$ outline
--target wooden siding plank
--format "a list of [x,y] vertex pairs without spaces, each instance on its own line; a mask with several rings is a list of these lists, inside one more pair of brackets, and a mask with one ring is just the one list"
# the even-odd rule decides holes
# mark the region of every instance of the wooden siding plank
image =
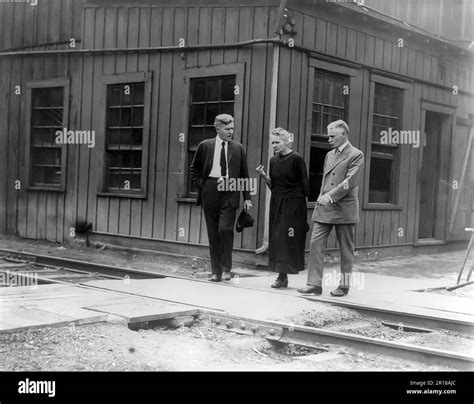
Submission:
[[389,41],[383,41],[383,69],[388,70],[386,71],[394,70],[393,66],[392,65],[392,53],[393,43]]
[[346,51],[348,30],[344,27],[340,25],[339,25],[337,29],[337,39],[336,56],[343,58],[345,58],[347,53]]
[[[117,229],[118,233],[123,234],[129,234],[130,232],[131,202],[129,198],[118,198],[118,207],[113,206],[113,198],[111,201],[111,210],[118,216],[111,216],[118,222]],[[128,43],[129,31],[137,29],[130,24],[129,17],[129,8],[120,8],[118,14],[117,41],[117,48],[128,47]],[[124,55],[119,54],[116,58],[115,74],[127,73],[127,66],[128,54]]]
[[57,193],[48,193],[46,196],[45,222],[45,226],[46,230],[45,235],[46,240],[54,242],[56,241],[56,222],[58,218],[57,213],[58,205],[57,207],[58,202]]
[[46,198],[47,192],[38,192],[37,205],[36,210],[37,214],[36,227],[37,225],[36,238],[43,240],[46,238]]
[[[365,190],[368,185],[364,180],[368,166],[368,162],[370,158],[367,148],[368,118],[368,113],[370,90],[370,85],[369,72],[365,70],[361,72],[362,79],[361,77],[360,115],[360,119],[354,123],[356,126],[359,121],[359,125],[358,129],[360,134],[359,141],[359,148],[364,154],[365,159],[364,170],[364,175],[360,178],[363,178],[359,186],[359,192],[358,194],[360,206],[363,206],[364,200]],[[361,246],[365,245],[366,235],[366,225],[367,217],[370,212],[361,208],[359,213],[360,217],[360,222],[356,227],[356,246]],[[350,97],[354,97],[352,90]]]
[[384,244],[383,243],[383,226],[384,228],[383,221],[383,213],[384,211],[379,210],[375,210],[374,214],[373,227],[373,245],[375,246]]
[[329,55],[335,56],[336,54],[337,36],[338,30],[338,26],[336,23],[328,22],[327,25],[326,49],[325,53],[326,52]]
[[[179,204],[176,199],[179,192],[179,185],[184,174],[180,160],[175,157],[181,155],[182,142],[179,141],[179,134],[182,130],[182,112],[184,103],[186,98],[185,95],[186,87],[183,78],[183,73],[185,66],[184,60],[177,54],[173,53],[171,57],[172,69],[171,81],[172,87],[172,94],[169,100],[170,112],[168,155],[168,160],[167,173],[168,177],[166,212],[165,239],[178,240],[178,216]],[[174,36],[173,43],[178,43],[180,39],[186,37],[187,14],[184,8],[176,8],[174,15]],[[183,221],[189,226],[189,217]]]
[[[226,16],[225,9],[221,7],[212,8],[212,14],[211,37],[211,43],[216,44],[222,43],[225,37],[225,32]],[[211,65],[216,65],[224,63],[224,50],[213,50],[211,53]]]
[[431,56],[425,53],[423,59],[423,72],[422,79],[426,81],[430,81],[430,76],[431,60]]
[[382,69],[383,68],[384,40],[377,38],[375,40],[375,53],[374,66]]
[[371,65],[372,66],[374,65],[375,55],[375,39],[374,37],[370,35],[366,35],[365,50],[365,64]]
[[198,244],[200,241],[201,225],[201,208],[192,203],[190,210],[190,221],[189,225],[190,231],[189,238],[189,242]]
[[289,120],[288,99],[289,101],[292,76],[291,65],[291,58],[292,52],[290,49],[282,48],[280,50],[279,77],[278,80],[278,87],[277,106],[276,123],[277,127],[288,128]]
[[[145,200],[132,200],[131,234],[135,236],[143,236],[143,227],[144,223],[148,223],[146,229],[146,233],[145,237],[151,237],[153,206],[153,199],[152,201],[153,187],[150,193],[150,188],[154,182],[154,159],[153,162],[153,170],[150,169],[150,161],[155,158],[150,155],[154,153],[148,153],[148,161],[146,165],[146,170],[143,174],[147,177],[146,184],[147,194]],[[147,7],[139,8],[139,27],[138,46],[143,47],[150,47],[151,23],[151,8]],[[138,59],[138,72],[151,71],[150,67],[150,54],[139,54]],[[156,136],[156,132],[153,132],[149,124],[150,129],[148,144],[144,144],[143,147],[151,151],[154,150],[151,146],[152,142],[151,138]],[[156,112],[150,107],[150,120]],[[153,74],[151,86],[157,79],[156,75]],[[152,96],[149,101],[152,102]],[[151,90],[153,95],[153,87]]]
[[38,208],[38,192],[33,192],[28,194],[27,218],[27,229],[26,238],[37,239],[37,220],[38,214],[37,216]]
[[[4,132],[8,138],[7,176],[8,182],[6,197],[6,229],[8,234],[15,234],[17,230],[17,221],[18,199],[23,190],[16,190],[14,186],[16,180],[20,180],[20,162],[18,158],[19,154],[19,149],[24,146],[19,141],[20,136],[21,108],[21,96],[15,94],[15,87],[22,84],[21,69],[22,71],[22,58],[18,57],[7,59],[7,71],[10,71],[8,88],[7,93],[10,96],[6,98],[9,105],[7,111],[7,131]],[[6,43],[7,47],[14,47],[21,46],[23,41],[22,32],[14,27],[22,27],[23,8],[14,3],[5,9],[5,29]],[[22,88],[22,94],[26,95],[26,86]],[[28,184],[22,183],[22,189]]]
[[316,18],[316,36],[315,40],[316,46],[316,51],[325,53],[326,49],[327,27],[327,22],[323,20],[318,18],[317,20]]
[[[78,209],[78,202],[80,171],[80,159],[79,150],[77,149],[67,149],[67,163],[66,182],[65,205],[65,214],[63,227],[64,231],[63,241],[70,240],[69,229],[75,225]],[[80,127],[82,114],[84,66],[84,57],[70,64],[70,69],[69,73],[71,78],[70,97],[69,122],[69,126],[73,128]],[[75,20],[72,16],[71,10],[71,21]]]
[[[199,44],[199,7],[189,7],[188,10],[188,22],[186,43],[190,46]],[[198,52],[186,52],[186,68],[196,67],[198,63]]]
[[[156,160],[157,162],[155,194],[155,208],[153,220],[153,234],[155,238],[165,239],[165,230],[168,217],[167,204],[166,198],[168,193],[168,169],[170,138],[170,124],[172,92],[172,81],[174,65],[171,54],[167,53],[161,54],[160,75],[160,81],[158,117],[158,148]],[[173,32],[174,18],[174,11],[169,9],[163,9],[163,33],[169,32]],[[162,35],[162,45],[169,45],[173,42],[173,38],[168,35]],[[176,215],[173,220],[176,226]]]
[[356,37],[356,47],[355,60],[360,63],[363,63],[365,60],[366,39],[366,35],[358,31],[357,30]]
[[[225,27],[224,42],[229,43],[238,42],[239,20],[239,9],[235,7],[229,7],[225,9]],[[236,49],[226,49],[224,52],[224,63],[235,63],[237,60],[237,53],[238,53]]]
[[416,78],[421,79],[423,78],[423,69],[424,55],[422,52],[416,51],[415,52],[416,56],[415,57],[415,69],[414,74]]
[[357,32],[351,29],[347,29],[347,44],[345,57],[351,61],[355,61],[356,60],[357,40]]
[[[7,191],[7,187],[14,187],[14,183],[8,174],[8,163],[9,157],[8,136],[0,136],[0,231],[2,234],[6,232],[7,205],[6,201]],[[4,108],[0,108],[0,133],[9,133],[8,128],[8,108],[7,104],[9,91],[8,90],[10,83],[10,72],[9,61],[4,58],[0,59],[0,70],[6,74],[0,75],[0,105],[4,105]],[[2,33],[3,25],[0,29],[0,33]],[[3,11],[4,6],[0,5]],[[0,21],[2,17],[0,13]],[[20,201],[25,199],[21,198]]]
[[[421,148],[417,149],[411,148],[410,159],[410,168],[409,183],[408,196],[407,219],[406,232],[405,230],[406,238],[406,242],[410,243],[414,242],[416,237],[415,230],[418,226],[415,222],[416,216],[416,205],[418,204],[417,197],[418,175],[417,176],[419,156],[421,152]],[[420,84],[414,82],[413,103],[413,111],[421,111],[421,106],[420,101],[422,88]],[[417,113],[413,113],[412,124],[413,129],[421,129],[421,114]]]
[[[397,228],[401,228],[403,231],[403,236],[399,237],[397,232],[396,239],[392,242],[395,244],[405,243],[407,239],[407,224],[408,212],[410,208],[409,204],[410,182],[412,176],[417,174],[411,171],[412,169],[410,165],[411,161],[411,154],[415,152],[412,147],[402,147],[400,151],[399,190],[399,203],[402,209],[399,214]],[[413,107],[414,88],[411,86],[404,92],[403,106],[403,126],[414,130],[418,129],[413,126],[413,116],[414,112]]]
[[[88,195],[90,175],[90,153],[87,147],[77,146],[73,146],[73,150],[77,151],[79,157],[78,184],[78,190],[76,195],[77,199],[77,214],[70,226],[74,227],[77,221],[84,221],[88,220]],[[81,105],[81,118],[77,129],[90,129],[92,120],[91,116],[92,110],[91,106],[94,95],[93,87],[94,65],[93,58],[84,59],[83,72]],[[84,20],[84,42],[92,47],[94,46],[95,22],[95,9],[85,9]]]
[[414,50],[410,48],[409,50],[408,48],[408,56],[407,72],[410,77],[414,77],[417,69],[416,62],[417,52]]
[[[102,164],[103,156],[99,154],[103,148],[97,147],[97,143],[102,139],[105,139],[105,127],[102,126],[103,122],[102,117],[106,112],[106,105],[101,101],[104,99],[101,94],[105,89],[101,82],[104,66],[104,55],[97,55],[92,58],[92,74],[87,81],[91,81],[92,87],[91,92],[93,96],[84,112],[83,119],[83,130],[95,130],[96,136],[96,147],[92,149],[79,146],[86,153],[87,151],[89,177],[87,187],[87,200],[86,217],[87,223],[92,223],[94,229],[98,229],[99,201],[97,195],[102,179],[102,171],[104,167]],[[96,10],[93,29],[94,33],[93,46],[98,49],[106,47],[105,39],[110,40],[110,27],[107,26],[110,22],[111,15],[106,13],[106,9],[100,8]],[[107,216],[101,211],[101,228],[104,229],[105,225],[104,220]],[[100,205],[102,210],[105,203],[101,201]]]
[[383,211],[382,212],[382,224],[381,239],[380,244],[382,245],[386,245],[390,244],[392,225],[392,211],[390,210],[385,210]]
[[[116,47],[117,42],[116,34],[118,22],[118,8],[108,8],[105,10],[104,23],[104,48],[111,48]],[[117,209],[119,207],[110,203],[111,198],[107,197],[99,196],[97,198],[96,227],[97,231],[104,232],[110,231],[109,226],[109,219],[111,211]],[[102,72],[103,75],[109,75],[115,73],[115,65],[116,55],[107,55],[103,57]],[[98,127],[97,130],[105,134],[105,127]],[[106,87],[99,83],[100,91],[106,91]],[[97,157],[102,160],[105,160],[105,150],[102,155]],[[103,166],[101,171],[105,170],[105,166]],[[102,176],[103,172],[99,174]]]
[[[198,36],[199,40],[199,44],[207,44],[211,43],[211,35],[212,13],[212,8],[200,7],[199,10],[199,34]],[[198,54],[198,66],[207,66],[211,64],[211,58],[210,51],[199,51]]]
[[191,232],[190,223],[191,205],[187,203],[178,204],[177,234],[177,241],[184,242],[189,242],[191,237],[190,236]]
[[[140,17],[140,8],[134,7],[129,10],[129,30],[128,34],[127,47],[148,46],[147,40],[145,43],[140,43],[140,31],[142,27],[146,26],[146,22],[142,24]],[[142,201],[141,199],[140,199],[130,199],[130,221],[128,234],[135,236],[140,236],[141,232]],[[133,72],[142,71],[138,67],[139,58],[143,58],[145,55],[129,54],[127,56],[127,72]],[[147,175],[146,172],[141,175]],[[146,64],[144,68],[146,70]],[[142,66],[143,68],[143,61]]]
[[398,48],[398,45],[396,48],[400,53],[400,60],[399,73],[403,75],[408,75],[408,60],[409,50],[404,45],[402,48]]
[[[157,174],[157,158],[159,141],[164,134],[158,131],[158,116],[160,109],[159,99],[161,78],[162,73],[160,66],[161,60],[161,56],[159,53],[150,55],[149,64],[149,70],[153,72],[151,105],[150,124],[150,146],[149,161],[148,194],[149,196],[143,205],[144,208],[142,216],[142,236],[147,237],[154,237],[154,227],[156,202],[158,198],[157,194],[161,193],[159,183],[164,178]],[[150,31],[150,46],[160,46],[161,44],[163,9],[159,8],[151,8],[151,19],[152,23]]]
[[[248,118],[249,119],[248,132],[242,132],[241,143],[245,146],[250,177],[255,177],[255,168],[260,161],[261,154],[258,149],[262,142],[264,125],[265,107],[265,96],[267,88],[270,87],[270,83],[266,84],[267,54],[267,46],[261,46],[252,48],[252,63],[248,65],[250,85],[248,102],[250,108]],[[267,7],[256,7],[253,22],[253,35],[258,38],[267,35],[268,29],[268,19],[269,11]],[[247,230],[235,237],[234,246],[239,247],[252,249],[256,248],[256,232]],[[253,206],[258,204],[255,196],[252,196]]]
[[200,244],[207,245],[209,245],[209,241],[208,239],[206,223],[203,209],[200,209],[200,213],[201,217],[200,222],[201,222],[200,235]]
[[[23,84],[21,75],[22,71],[22,58],[14,58],[11,62],[9,90],[10,98],[9,102],[10,107],[7,111],[8,117],[7,121],[8,131],[4,132],[9,137],[8,144],[8,155],[7,159],[8,163],[7,175],[10,180],[6,195],[7,221],[7,232],[14,235],[17,231],[18,209],[19,197],[25,197],[27,183],[21,178],[22,170],[19,158],[20,149],[23,148],[25,143],[20,143],[21,132],[20,134],[21,116],[21,110],[22,98],[26,98],[26,85]],[[22,85],[22,96],[15,95],[15,86]],[[14,187],[16,179],[21,181],[21,189],[17,191]]]

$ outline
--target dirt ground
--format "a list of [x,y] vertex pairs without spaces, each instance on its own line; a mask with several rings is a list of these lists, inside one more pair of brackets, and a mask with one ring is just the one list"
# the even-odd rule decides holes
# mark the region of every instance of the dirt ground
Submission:
[[124,321],[117,318],[113,322],[70,327],[48,328],[8,334],[0,334],[0,371],[206,371],[210,370],[249,371],[299,370],[304,371],[370,370],[423,370],[444,371],[453,369],[440,366],[428,366],[391,357],[360,352],[336,345],[326,346],[330,351],[320,353],[292,345],[283,345],[271,343],[264,339],[251,336],[240,335],[212,328],[205,319],[191,327],[183,327],[176,329],[156,329],[133,331],[129,330]]
[[[474,356],[474,336],[468,334],[460,333],[448,330],[431,330],[431,332],[418,332],[398,326],[392,323],[384,323],[378,319],[365,315],[360,314],[353,310],[345,308],[338,308],[338,312],[333,311],[331,314],[305,312],[296,318],[292,320],[293,323],[311,327],[328,329],[341,332],[359,335],[366,337],[389,341],[393,341],[443,350],[447,350],[459,353]],[[429,330],[421,327],[420,330]]]

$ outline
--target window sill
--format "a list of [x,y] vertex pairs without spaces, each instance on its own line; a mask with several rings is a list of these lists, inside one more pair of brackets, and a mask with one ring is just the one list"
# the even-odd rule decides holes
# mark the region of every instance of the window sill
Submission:
[[27,189],[29,191],[34,191],[49,192],[53,192],[64,193],[65,191],[65,187],[55,187],[37,186],[28,186]]
[[179,203],[197,203],[197,198],[181,197],[179,197],[175,200]]
[[146,194],[142,193],[135,193],[115,192],[97,192],[97,196],[104,197],[115,197],[122,198],[141,199],[146,199]]
[[362,209],[365,210],[403,210],[403,207],[402,207],[398,205],[387,203],[364,203]]

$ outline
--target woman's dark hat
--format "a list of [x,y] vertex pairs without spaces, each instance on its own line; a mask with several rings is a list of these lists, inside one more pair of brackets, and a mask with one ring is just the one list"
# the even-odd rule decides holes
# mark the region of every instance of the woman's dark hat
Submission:
[[244,228],[248,227],[252,227],[254,223],[254,219],[253,218],[249,213],[244,210],[242,210],[237,220],[236,227],[236,231],[240,233],[241,232],[242,232]]

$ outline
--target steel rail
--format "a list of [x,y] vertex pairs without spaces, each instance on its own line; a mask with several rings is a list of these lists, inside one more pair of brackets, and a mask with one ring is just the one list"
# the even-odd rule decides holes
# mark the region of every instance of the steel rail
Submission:
[[412,360],[432,365],[447,366],[460,370],[474,370],[474,357],[451,351],[447,351],[409,344],[367,337],[338,331],[322,329],[273,321],[251,319],[244,317],[225,314],[216,314],[203,312],[203,314],[207,314],[211,325],[223,330],[252,335],[283,343],[292,343],[323,350],[328,350],[322,344],[333,344],[340,345],[371,353],[388,355],[407,360]]
[[132,279],[144,279],[157,278],[174,277],[151,271],[135,269],[83,261],[74,259],[37,254],[6,249],[0,249],[0,254],[10,255],[19,257],[33,264],[44,266],[50,266],[65,269],[77,270],[82,272],[97,273],[102,275],[106,275],[114,277],[121,277],[128,276]]
[[441,318],[433,315],[417,313],[411,313],[401,310],[370,306],[342,300],[330,300],[314,297],[302,296],[309,300],[332,304],[331,305],[348,308],[358,311],[359,313],[368,315],[376,318],[382,321],[388,321],[398,323],[404,328],[411,327],[424,327],[434,329],[448,330],[458,332],[470,334],[474,334],[474,323],[454,318]]
[[[441,318],[427,314],[409,313],[400,310],[369,306],[341,300],[332,300],[322,299],[317,297],[301,296],[306,299],[352,309],[383,321],[387,321],[397,323],[402,327],[424,327],[432,329],[445,330],[449,330],[468,334],[472,334],[474,330],[474,324],[471,322],[453,318]],[[170,278],[179,279],[196,282],[203,282],[207,283],[207,280],[194,279],[182,276],[165,274],[153,271],[135,269],[83,261],[73,259],[37,254],[6,249],[0,249],[0,254],[15,256],[29,261],[34,264],[45,266],[51,266],[67,270],[69,269],[98,274],[123,279],[126,275],[131,279]],[[231,283],[229,283],[221,286],[232,287],[245,288]],[[262,290],[263,293],[279,293],[272,290]],[[253,288],[246,288],[247,289],[256,290]]]

